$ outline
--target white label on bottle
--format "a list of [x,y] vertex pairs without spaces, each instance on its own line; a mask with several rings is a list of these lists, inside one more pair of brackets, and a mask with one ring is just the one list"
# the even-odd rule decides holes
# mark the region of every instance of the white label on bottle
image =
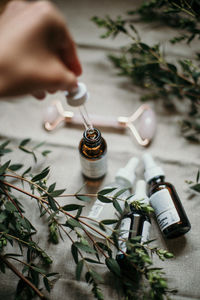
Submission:
[[[120,229],[121,233],[120,239],[119,242],[119,248],[124,252],[126,252],[127,248],[126,246],[126,242],[124,242],[128,240],[128,238],[130,230],[131,222],[131,218],[124,218],[121,223]],[[120,252],[119,250],[118,254],[122,254],[121,250]]]
[[99,216],[102,210],[105,203],[102,202],[98,200],[96,200],[95,205],[94,204],[88,216],[90,218],[92,218],[97,219]]
[[87,159],[81,155],[80,156],[80,160],[82,168],[82,171],[84,175],[90,178],[98,178],[102,176],[106,173],[107,169],[107,156],[106,154],[100,158],[96,160],[91,160]]
[[143,243],[149,240],[149,236],[151,224],[149,221],[144,221],[143,225],[142,234],[141,242]]
[[154,208],[155,214],[157,218],[158,223],[162,231],[169,226],[180,221],[180,218],[174,205],[173,201],[169,192],[167,189],[163,189],[153,194],[150,198],[150,202],[153,208]]

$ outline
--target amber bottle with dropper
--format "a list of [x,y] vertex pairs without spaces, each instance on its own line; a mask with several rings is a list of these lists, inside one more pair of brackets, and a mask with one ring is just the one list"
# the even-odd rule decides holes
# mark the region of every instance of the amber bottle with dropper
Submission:
[[72,91],[65,93],[66,98],[69,105],[74,107],[78,107],[85,127],[85,130],[83,134],[83,137],[80,142],[79,147],[80,160],[82,169],[82,172],[84,176],[90,179],[99,179],[103,177],[106,173],[107,169],[107,146],[105,140],[102,138],[101,133],[98,129],[94,128],[89,117],[85,104],[89,97],[89,95],[85,84],[79,82],[77,87]]
[[186,214],[179,197],[174,187],[171,183],[165,182],[165,175],[162,169],[158,166],[157,166],[152,157],[148,152],[143,157],[145,168],[145,179],[149,185],[149,195],[151,204],[154,209],[158,224],[163,234],[167,238],[175,238],[180,236],[186,233],[191,229],[191,225]]
[[90,179],[99,179],[103,177],[106,173],[107,169],[107,156],[106,158],[107,150],[107,145],[99,130],[95,128],[91,129],[84,130],[83,137],[80,142],[79,147],[80,159],[82,168],[82,172],[84,176]]

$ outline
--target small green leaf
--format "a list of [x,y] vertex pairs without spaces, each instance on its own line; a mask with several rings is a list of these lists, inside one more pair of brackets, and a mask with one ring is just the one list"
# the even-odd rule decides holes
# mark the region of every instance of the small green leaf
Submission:
[[119,276],[121,275],[121,273],[119,265],[115,259],[111,258],[106,258],[105,262],[109,270],[116,275]]
[[8,161],[0,167],[0,176],[4,174],[9,165],[11,161],[10,159],[9,161]]
[[48,196],[48,202],[52,210],[57,211],[58,209],[53,198],[54,197]]
[[174,257],[173,253],[168,252],[164,254],[165,258],[171,259],[169,258],[174,258]]
[[117,211],[121,214],[123,214],[123,212],[121,208],[121,207],[116,199],[113,199],[113,205]]
[[71,252],[74,260],[77,265],[78,262],[78,250],[76,246],[75,247],[73,243],[71,246]]
[[51,184],[49,187],[47,192],[50,193],[54,191],[56,185],[56,181],[55,183]]
[[102,195],[98,194],[97,198],[102,202],[105,203],[111,203],[112,201],[112,200]]
[[22,175],[23,178],[27,173],[29,173],[30,172],[32,168],[30,166],[27,170],[26,169]]
[[78,227],[82,229],[82,225],[79,223],[80,222],[75,219],[71,218],[67,220],[65,224],[65,226],[67,226],[73,229],[74,227]]
[[75,195],[75,196],[78,200],[86,202],[90,202],[91,200],[92,199],[87,196],[81,195],[82,196],[78,195]]
[[65,191],[65,189],[59,189],[61,190],[56,190],[50,193],[51,196],[53,197],[57,197],[64,193]]
[[11,142],[8,140],[4,142],[0,145],[0,149],[3,149]]
[[76,280],[78,280],[79,282],[81,275],[84,263],[84,261],[82,260],[80,260],[77,265],[76,268]]
[[86,245],[80,242],[76,242],[75,241],[74,246],[83,251],[90,253],[96,253],[96,251],[88,245]]
[[106,232],[106,228],[105,227],[100,221],[99,224],[98,223],[100,230],[101,228],[101,230]]
[[141,43],[139,43],[140,47],[145,51],[148,51],[150,48],[147,44]]
[[19,146],[19,149],[26,153],[32,154],[33,152],[33,151],[26,148],[22,146]]
[[82,212],[82,210],[84,206],[81,207],[80,206],[75,217],[77,220],[79,218]]
[[200,182],[199,181],[200,175],[200,170],[198,170],[196,178],[196,183]]
[[104,189],[98,192],[98,195],[105,195],[110,193],[115,190],[117,189],[115,188],[107,188],[105,189]]
[[33,147],[34,150],[37,149],[45,144],[45,142],[44,141],[40,143]]
[[46,150],[42,152],[42,155],[46,157],[48,154],[52,152],[53,151],[47,150]]
[[13,203],[9,201],[10,202],[7,202],[4,204],[7,211],[11,212],[12,213],[17,211],[17,209]]
[[91,275],[89,271],[87,273],[86,271],[85,278],[85,279],[88,284],[91,278]]
[[101,223],[105,224],[103,225],[108,225],[117,223],[119,221],[116,219],[104,219],[106,220],[102,220]]
[[190,187],[191,189],[200,193],[200,183],[198,183]]
[[1,212],[0,215],[0,223],[2,223],[6,220],[7,216],[5,213],[6,212]]
[[117,198],[129,189],[125,188],[120,190],[116,193],[115,193],[113,197],[116,198]]
[[53,272],[45,275],[47,276],[45,277],[50,277],[55,276],[59,274],[58,272]]
[[92,277],[94,280],[94,281],[103,282],[103,280],[102,276],[95,271],[94,270],[90,270],[90,273]]
[[97,242],[97,244],[102,250],[107,251],[107,252],[111,258],[112,254],[112,250],[105,244],[101,242]]
[[95,260],[94,260],[90,258],[83,258],[88,262],[98,264],[104,264],[99,261]]
[[32,265],[32,269],[39,273],[44,274],[46,274],[46,270],[33,266]]
[[48,166],[47,168],[46,168],[40,173],[33,177],[32,180],[34,182],[44,179],[49,173],[50,170]]
[[46,277],[43,277],[43,282],[45,287],[48,292],[52,291],[51,290],[50,286],[49,281]]
[[6,265],[2,262],[0,262],[0,271],[3,273],[7,272],[6,271]]
[[13,171],[16,171],[22,168],[23,166],[23,164],[13,164],[9,166],[9,169]]
[[71,211],[78,210],[80,208],[85,207],[83,205],[71,204],[67,205],[66,205],[61,208],[66,211]]
[[20,257],[23,255],[21,254],[11,253],[7,253],[3,256],[10,257]]
[[19,146],[22,147],[20,146],[24,146],[28,144],[31,140],[32,139],[28,138],[23,140],[22,141]]

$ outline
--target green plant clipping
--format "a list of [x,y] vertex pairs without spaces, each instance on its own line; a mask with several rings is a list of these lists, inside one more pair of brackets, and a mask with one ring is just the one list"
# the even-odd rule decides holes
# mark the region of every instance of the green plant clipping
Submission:
[[[168,288],[167,281],[161,268],[153,267],[152,255],[157,255],[161,260],[170,259],[174,256],[167,251],[151,245],[152,241],[142,244],[140,242],[140,237],[134,237],[127,241],[123,240],[127,245],[128,252],[124,253],[119,246],[123,238],[122,233],[116,228],[109,237],[101,231],[111,224],[117,226],[123,218],[123,212],[119,206],[120,196],[125,192],[124,188],[110,196],[108,195],[116,189],[105,189],[94,195],[80,194],[80,190],[72,195],[65,194],[65,188],[58,188],[56,183],[48,183],[51,175],[50,167],[44,168],[37,174],[30,173],[34,166],[25,166],[6,159],[6,154],[11,152],[9,140],[0,145],[2,160],[0,167],[0,272],[7,276],[6,269],[9,268],[19,279],[16,289],[16,299],[33,299],[36,295],[41,299],[45,299],[43,292],[44,288],[49,294],[59,273],[53,271],[49,272],[49,267],[57,257],[49,257],[48,252],[40,247],[37,229],[37,224],[32,224],[26,216],[26,212],[22,201],[36,201],[38,209],[38,218],[42,218],[44,226],[49,231],[48,242],[53,244],[64,243],[67,238],[71,243],[71,254],[75,265],[74,269],[75,273],[74,277],[79,281],[85,280],[91,287],[91,292],[95,299],[101,300],[105,299],[100,284],[104,284],[104,278],[99,271],[100,266],[114,277],[114,281],[118,282],[117,287],[117,292],[122,295],[123,299],[167,299],[170,294],[175,292]],[[96,223],[93,227],[87,223],[87,218],[83,214],[83,209],[92,196],[115,207],[119,217],[115,219],[106,219]],[[32,145],[30,138],[20,142],[20,147],[29,147],[28,152],[21,149],[25,155],[33,155],[31,151],[35,151],[45,144]],[[115,258],[116,252],[121,250],[128,265],[128,273],[123,270]],[[57,198],[71,198],[71,203],[61,206]],[[91,235],[91,229],[97,231],[102,237],[101,243]],[[144,210],[144,204],[139,200],[134,202],[135,208]],[[7,244],[13,245],[13,253],[8,252]],[[38,154],[34,152],[35,157],[34,164],[38,159]],[[80,204],[74,204],[74,200],[81,200]],[[145,209],[150,213],[151,208],[147,205]],[[43,149],[39,154],[43,156]],[[63,256],[64,263],[68,263]],[[145,287],[141,284],[145,280]],[[125,202],[125,207],[129,206]]]
[[190,104],[186,116],[184,115],[180,122],[182,133],[188,140],[198,142],[200,141],[200,69],[199,65],[200,55],[199,49],[196,53],[196,57],[177,59],[174,63],[166,59],[162,49],[162,45],[158,42],[153,45],[149,45],[143,42],[141,36],[139,35],[135,23],[142,22],[155,23],[158,25],[163,24],[174,29],[174,38],[168,41],[172,45],[177,46],[177,43],[181,43],[181,47],[193,43],[200,46],[199,40],[200,38],[200,5],[199,1],[190,1],[188,0],[182,1],[151,0],[149,1],[144,1],[142,5],[126,14],[128,16],[118,17],[114,19],[109,15],[104,18],[94,17],[92,19],[97,26],[105,29],[105,33],[101,35],[102,38],[115,37],[120,34],[127,36],[127,46],[122,48],[120,55],[110,54],[109,57],[114,65],[119,71],[118,75],[130,77],[134,85],[141,87],[143,91],[141,100],[155,99],[155,101],[162,100],[165,107],[177,109],[176,101],[178,100],[181,105],[187,105],[188,100]]

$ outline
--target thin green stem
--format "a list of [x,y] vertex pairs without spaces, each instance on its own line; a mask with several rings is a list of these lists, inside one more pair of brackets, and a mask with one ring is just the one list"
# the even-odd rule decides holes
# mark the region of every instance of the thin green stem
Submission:
[[0,255],[0,260],[4,263],[5,263],[8,268],[14,272],[12,273],[14,273],[22,280],[32,289],[34,290],[37,295],[38,295],[40,299],[46,299],[46,297],[39,291],[40,290],[36,288],[25,276],[17,270],[15,266],[10,263],[6,258],[5,256]]

